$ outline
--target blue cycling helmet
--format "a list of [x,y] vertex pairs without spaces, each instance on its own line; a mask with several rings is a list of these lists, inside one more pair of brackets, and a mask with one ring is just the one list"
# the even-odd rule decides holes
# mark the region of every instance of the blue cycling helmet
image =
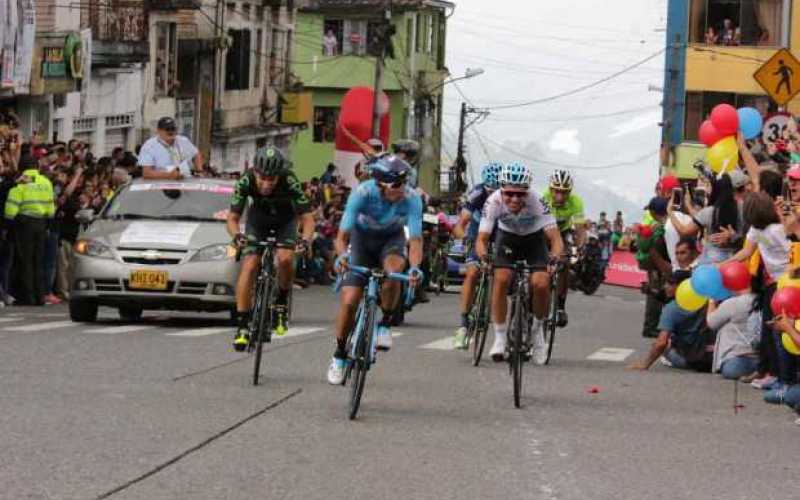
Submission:
[[531,180],[531,171],[526,165],[520,162],[511,162],[503,166],[499,178],[500,186],[511,186],[522,187],[528,190]]
[[371,161],[368,166],[373,177],[376,181],[386,183],[395,183],[400,182],[405,183],[410,170],[410,165],[405,161],[395,155],[383,155]]
[[482,182],[487,188],[492,189],[499,189],[499,176],[503,166],[500,162],[491,162],[483,167],[482,172]]

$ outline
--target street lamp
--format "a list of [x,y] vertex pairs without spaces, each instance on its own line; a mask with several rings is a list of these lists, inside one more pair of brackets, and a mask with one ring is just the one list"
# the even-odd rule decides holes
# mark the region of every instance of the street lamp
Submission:
[[445,85],[451,83],[461,80],[469,79],[481,75],[486,71],[482,68],[467,68],[465,72],[462,76],[442,81],[441,83],[426,91],[427,94],[430,94],[437,90],[441,88]]

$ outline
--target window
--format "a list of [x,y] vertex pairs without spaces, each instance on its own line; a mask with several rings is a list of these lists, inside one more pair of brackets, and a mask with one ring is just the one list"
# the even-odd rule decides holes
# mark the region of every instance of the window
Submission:
[[251,6],[247,3],[243,3],[241,9],[241,14],[243,19],[248,20],[250,19]]
[[376,21],[371,21],[367,23],[367,54],[374,56],[379,56],[382,50],[381,35],[381,23]]
[[438,29],[437,44],[437,52],[436,56],[437,64],[437,69],[442,69],[445,65],[445,56],[446,28],[446,23],[443,16],[439,15]]
[[432,55],[432,59],[435,60],[437,59],[438,46],[438,42],[439,18],[438,14],[431,15],[431,43],[430,52]]
[[324,56],[335,56],[340,55],[343,42],[343,20],[329,20],[325,19],[323,26],[322,52]]
[[177,68],[177,28],[175,23],[156,23],[156,58],[154,67],[155,69],[155,96],[170,96],[174,94]]
[[425,19],[426,19],[426,26],[425,49],[425,53],[430,53],[432,49],[433,43],[433,15],[427,15]]
[[423,15],[417,12],[416,17],[416,22],[415,45],[416,49],[414,50],[418,53],[422,52],[423,46]]
[[261,85],[262,61],[264,56],[263,43],[263,30],[258,28],[257,33],[255,51],[254,55],[255,59],[254,80],[254,87],[258,89]]
[[231,29],[228,33],[232,41],[231,46],[228,48],[226,56],[226,90],[244,90],[249,88],[250,63],[251,45],[251,31],[246,29],[238,30]]
[[288,63],[284,40],[285,40],[286,33],[278,29],[272,29],[272,48],[270,62],[270,85],[277,86],[281,80],[283,69]]
[[256,6],[255,10],[256,16],[256,20],[258,21],[262,21],[264,20],[264,16],[265,10],[263,6]]
[[709,118],[711,111],[716,105],[724,103],[732,104],[735,108],[746,107],[753,107],[757,109],[764,115],[774,111],[777,109],[767,96],[759,95],[738,94],[721,92],[686,92],[684,131],[684,140],[691,141],[698,141],[698,130],[703,121]]
[[380,25],[380,21],[372,21],[365,19],[326,19],[323,24],[322,52],[325,56],[348,55],[363,55],[368,54],[375,55],[379,49],[377,33]]
[[329,143],[335,141],[335,133],[339,112],[339,108],[335,107],[314,107],[314,114],[313,142],[320,143]]
[[406,47],[405,46],[406,52],[406,56],[409,57],[411,56],[414,42],[414,28],[412,19],[407,19],[406,24],[406,37],[405,41]]
[[691,0],[690,27],[690,41],[694,43],[703,43],[708,45],[777,46],[786,46],[788,42],[788,18],[790,14],[789,0]]

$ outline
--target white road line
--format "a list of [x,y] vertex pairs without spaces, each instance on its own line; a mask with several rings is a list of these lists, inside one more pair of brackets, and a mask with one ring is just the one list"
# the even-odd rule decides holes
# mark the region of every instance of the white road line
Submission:
[[213,335],[226,332],[231,332],[234,330],[230,327],[218,328],[202,328],[179,331],[180,332],[166,334],[166,336],[177,337],[200,337]]
[[621,362],[625,361],[634,351],[633,349],[604,347],[593,353],[586,358],[588,360],[600,361]]
[[7,317],[3,318],[0,318],[0,323],[7,323],[20,321],[24,319],[25,318],[17,317]]
[[13,332],[35,332],[51,330],[64,328],[72,326],[77,326],[78,324],[71,321],[58,321],[54,322],[46,322],[21,326],[7,327],[3,328],[2,331]]
[[121,334],[133,332],[151,330],[157,328],[156,326],[148,325],[121,325],[117,326],[112,326],[103,328],[87,330],[80,333],[97,334],[106,334],[108,335]]
[[391,335],[393,338],[400,337],[406,334],[403,332],[396,331],[392,331],[392,335]]
[[450,336],[427,344],[419,346],[419,348],[427,349],[442,350],[455,350],[453,342],[453,338],[454,337]]
[[290,328],[286,334],[281,337],[273,336],[273,339],[278,339],[282,338],[299,336],[304,335],[320,332],[325,330],[325,328],[319,327],[299,327],[295,328]]

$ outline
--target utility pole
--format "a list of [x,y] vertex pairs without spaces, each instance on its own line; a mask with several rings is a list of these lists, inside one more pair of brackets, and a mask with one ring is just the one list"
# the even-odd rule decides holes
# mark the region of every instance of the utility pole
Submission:
[[681,34],[676,34],[673,42],[671,45],[671,63],[667,69],[669,80],[669,93],[666,97],[665,110],[665,119],[662,125],[662,156],[661,161],[663,170],[669,166],[672,147],[672,141],[671,136],[674,123],[674,116],[676,111],[677,97],[678,67],[678,58],[680,54],[681,38]]
[[380,45],[379,52],[376,56],[375,76],[373,92],[374,92],[373,99],[372,120],[371,135],[376,138],[380,136],[380,123],[381,119],[379,102],[383,91],[384,70],[387,47],[390,42],[394,31],[391,29],[392,7],[391,0],[385,0],[384,5],[384,19],[379,34],[380,39],[379,43]]
[[[453,167],[454,175],[454,183],[450,187],[451,193],[462,193],[467,189],[465,178],[467,164],[464,155],[464,133],[469,127],[479,120],[488,116],[489,112],[483,109],[468,107],[466,102],[462,102],[460,116],[458,139],[458,145],[455,163]],[[467,123],[467,118],[471,113],[477,116]]]

